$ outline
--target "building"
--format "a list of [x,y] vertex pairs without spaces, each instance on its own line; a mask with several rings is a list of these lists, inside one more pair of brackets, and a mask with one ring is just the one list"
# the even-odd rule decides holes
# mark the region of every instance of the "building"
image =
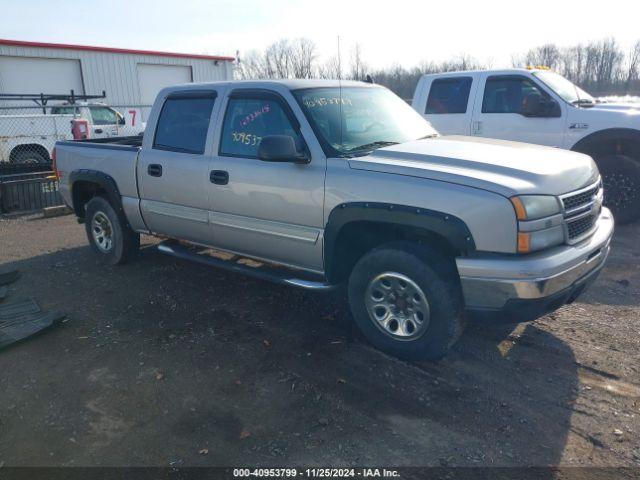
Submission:
[[159,90],[167,86],[180,83],[213,81],[232,79],[234,57],[175,53],[77,45],[30,42],[0,39],[0,93],[35,94],[65,94],[73,90],[77,94],[91,95],[106,92],[105,102],[119,109],[126,115],[131,114],[128,110],[138,110],[144,119]]

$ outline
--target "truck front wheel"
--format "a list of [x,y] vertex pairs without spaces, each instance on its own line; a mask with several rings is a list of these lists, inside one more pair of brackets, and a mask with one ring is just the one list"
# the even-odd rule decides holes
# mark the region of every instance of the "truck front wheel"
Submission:
[[139,235],[131,230],[120,218],[108,200],[100,196],[96,196],[89,201],[86,206],[85,225],[87,236],[92,249],[101,256],[105,262],[113,265],[127,263],[139,249],[140,239]]
[[444,356],[463,331],[463,320],[461,294],[454,267],[439,252],[426,246],[410,242],[394,242],[377,248],[364,255],[356,264],[349,278],[348,287],[349,302],[355,321],[367,339],[376,347],[385,352],[398,357],[411,360],[437,360]]
[[617,222],[621,224],[632,223],[640,218],[640,163],[629,157],[624,155],[610,155],[598,158],[597,163],[603,178],[604,188],[604,202],[607,207],[611,209]]

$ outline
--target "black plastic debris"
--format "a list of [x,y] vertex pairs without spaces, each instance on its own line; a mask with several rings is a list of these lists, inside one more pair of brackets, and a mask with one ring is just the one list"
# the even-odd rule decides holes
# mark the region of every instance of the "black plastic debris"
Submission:
[[16,281],[19,277],[19,273],[17,270],[13,270],[8,272],[2,273],[0,273],[0,286],[7,285]]
[[58,312],[43,312],[34,300],[30,299],[0,305],[0,350],[12,344],[25,339],[59,323],[66,316]]

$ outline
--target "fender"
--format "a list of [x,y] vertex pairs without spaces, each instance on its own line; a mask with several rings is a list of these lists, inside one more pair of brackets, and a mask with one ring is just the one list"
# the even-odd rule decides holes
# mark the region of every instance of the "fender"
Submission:
[[324,232],[324,256],[326,267],[326,274],[328,278],[332,277],[330,258],[332,258],[337,248],[337,239],[342,228],[348,224],[355,222],[361,222],[384,223],[390,225],[411,227],[437,234],[445,239],[458,251],[470,252],[476,249],[473,237],[466,223],[456,216],[428,209],[386,203],[364,202],[351,202],[338,205],[330,213]]
[[588,153],[598,146],[600,143],[619,140],[628,141],[640,144],[640,130],[625,128],[610,128],[594,132],[581,139],[570,148],[570,150],[582,153]]
[[109,200],[119,216],[125,221],[125,225],[129,225],[122,206],[121,196],[115,180],[111,176],[99,171],[85,169],[73,170],[69,176],[70,187],[72,194],[74,212],[79,219],[84,219],[85,213],[80,202],[77,201],[74,185],[79,181],[85,181],[99,185],[106,193]]

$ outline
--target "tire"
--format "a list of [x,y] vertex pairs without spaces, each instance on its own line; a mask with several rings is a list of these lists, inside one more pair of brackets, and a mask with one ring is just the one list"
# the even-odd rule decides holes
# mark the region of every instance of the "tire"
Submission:
[[12,163],[17,164],[46,164],[50,162],[50,159],[39,151],[30,149],[32,150],[23,150],[16,153],[12,160]]
[[140,236],[131,230],[125,220],[121,218],[107,199],[103,197],[98,196],[91,199],[86,205],[85,228],[89,242],[93,250],[98,254],[104,262],[113,265],[126,263],[132,259],[140,248]]
[[411,360],[437,360],[443,357],[460,336],[464,328],[461,292],[455,268],[442,254],[427,246],[409,242],[393,242],[377,248],[364,255],[355,265],[348,282],[348,294],[350,307],[356,323],[366,338],[377,348],[396,357]]
[[604,186],[604,203],[613,213],[617,223],[624,224],[634,222],[640,218],[640,163],[632,158],[624,155],[609,155],[597,159],[597,164],[602,175]]

